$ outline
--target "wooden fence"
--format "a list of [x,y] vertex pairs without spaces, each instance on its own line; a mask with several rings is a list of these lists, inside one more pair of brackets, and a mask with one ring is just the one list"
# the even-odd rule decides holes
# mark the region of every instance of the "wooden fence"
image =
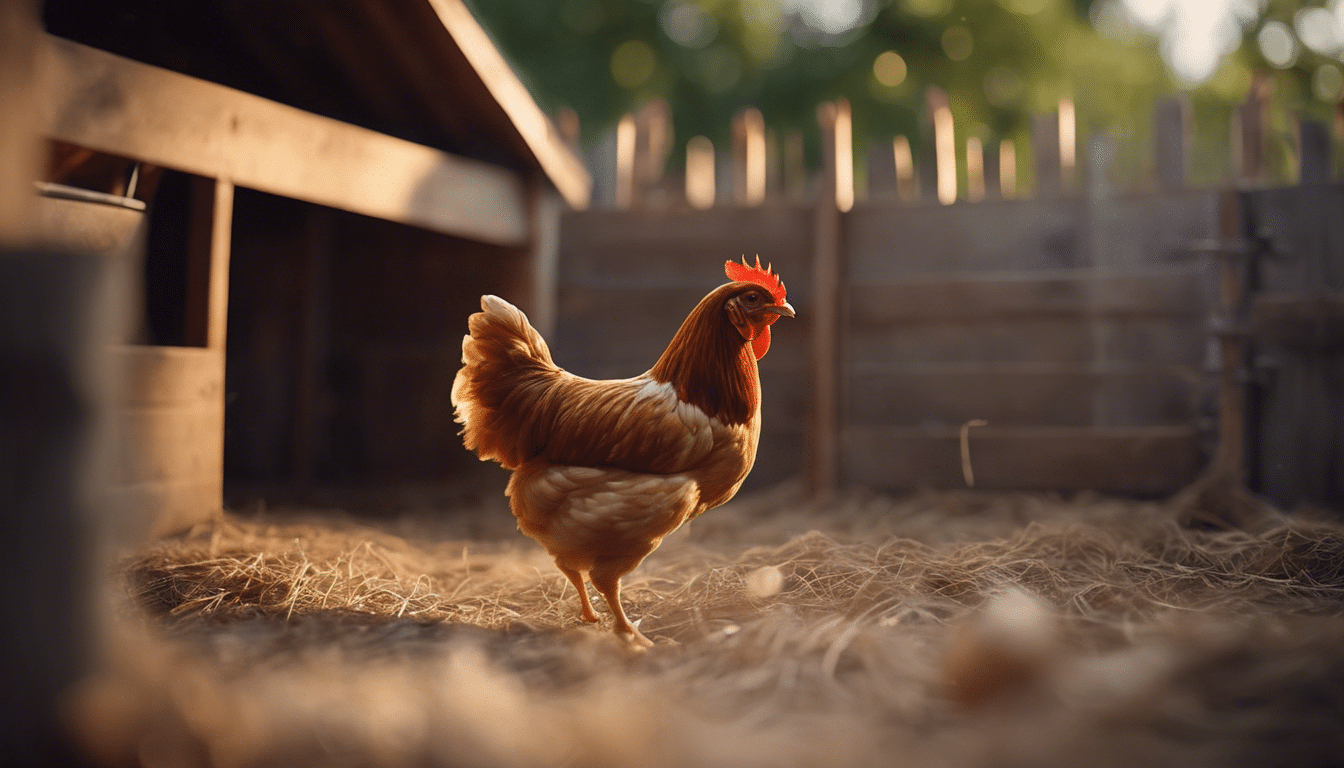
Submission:
[[[1316,489],[1299,498],[1287,492],[1311,483],[1268,470],[1293,439],[1267,428],[1303,387],[1338,401],[1340,376],[1334,368],[1251,392],[1250,404],[1218,398],[1267,362],[1245,342],[1254,294],[1283,268],[1252,257],[1250,219],[1267,206],[1296,215],[1278,227],[1326,228],[1303,248],[1341,248],[1339,187],[1315,180],[1328,165],[1330,137],[1311,122],[1302,122],[1301,186],[1265,189],[1263,105],[1253,98],[1239,113],[1231,166],[1243,191],[1188,188],[1189,106],[1177,98],[1162,101],[1155,116],[1154,178],[1137,189],[1118,189],[1107,180],[1108,137],[1093,137],[1083,158],[1070,143],[1072,106],[1036,121],[1035,190],[1020,189],[1012,144],[990,151],[972,141],[959,185],[949,156],[958,151],[944,96],[934,91],[927,99],[935,146],[921,154],[899,137],[867,152],[867,195],[855,195],[847,104],[826,104],[818,113],[825,167],[805,194],[793,136],[772,137],[753,110],[735,120],[733,160],[707,180],[704,139],[691,140],[684,179],[649,172],[667,145],[666,112],[658,107],[629,118],[618,138],[615,206],[570,213],[562,222],[557,357],[575,372],[598,377],[634,375],[652,363],[691,306],[720,280],[719,261],[758,253],[783,275],[800,317],[776,326],[776,343],[762,365],[765,393],[763,441],[752,484],[761,485],[802,474],[817,492],[853,485],[892,489],[965,486],[1007,489],[1096,489],[1146,495],[1171,493],[1204,470],[1220,433],[1239,440],[1231,459],[1251,469],[1248,476],[1284,501],[1339,499],[1341,408],[1312,406],[1324,420],[1313,456]],[[1316,329],[1320,290],[1336,290],[1342,259],[1323,253],[1311,259],[1338,266],[1323,280],[1320,265],[1292,279],[1314,291],[1308,312]],[[1242,419],[1252,417],[1247,444],[1215,419]],[[1220,280],[1248,289],[1244,298],[1220,290]],[[1302,194],[1315,202],[1293,206]]]

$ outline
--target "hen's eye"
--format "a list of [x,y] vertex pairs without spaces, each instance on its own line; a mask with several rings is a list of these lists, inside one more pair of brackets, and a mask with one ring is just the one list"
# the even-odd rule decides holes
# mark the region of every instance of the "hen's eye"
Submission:
[[744,298],[745,301],[752,304],[759,303],[760,299],[760,294],[752,292],[745,295]]

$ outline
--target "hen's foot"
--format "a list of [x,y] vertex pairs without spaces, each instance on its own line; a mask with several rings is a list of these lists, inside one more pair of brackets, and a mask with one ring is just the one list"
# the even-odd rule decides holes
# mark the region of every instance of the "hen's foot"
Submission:
[[616,628],[616,635],[626,641],[633,650],[638,651],[643,651],[653,646],[655,644],[641,633],[635,627],[631,626],[628,629]]

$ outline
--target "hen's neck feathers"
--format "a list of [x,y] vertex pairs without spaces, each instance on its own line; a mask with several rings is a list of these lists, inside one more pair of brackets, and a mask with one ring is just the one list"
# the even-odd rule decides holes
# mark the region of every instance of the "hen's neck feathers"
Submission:
[[742,284],[730,283],[710,292],[690,313],[662,355],[649,373],[657,381],[672,384],[681,400],[696,406],[726,424],[743,424],[754,418],[760,399],[758,366],[750,345],[734,327],[724,310],[725,301]]

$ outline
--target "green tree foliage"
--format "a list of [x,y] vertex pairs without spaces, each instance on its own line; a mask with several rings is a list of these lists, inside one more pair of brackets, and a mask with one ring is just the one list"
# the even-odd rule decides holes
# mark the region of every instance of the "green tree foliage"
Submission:
[[[925,88],[935,85],[948,91],[960,141],[976,135],[989,145],[1005,138],[1021,139],[1029,132],[1032,114],[1054,110],[1062,97],[1076,101],[1080,136],[1108,129],[1128,138],[1120,162],[1140,165],[1149,134],[1153,103],[1159,95],[1190,88],[1201,131],[1226,135],[1230,109],[1249,89],[1252,69],[1268,67],[1256,39],[1263,24],[1276,18],[1290,27],[1299,10],[1344,0],[1243,0],[1257,17],[1243,26],[1241,45],[1198,87],[1175,80],[1161,58],[1159,38],[1123,19],[1122,0],[853,0],[830,3],[850,13],[836,32],[810,14],[816,6],[807,0],[467,0],[544,109],[573,108],[580,117],[586,141],[603,134],[624,113],[653,98],[665,98],[671,106],[678,145],[697,133],[726,142],[732,114],[746,106],[756,106],[775,129],[799,128],[814,136],[816,104],[842,96],[852,103],[858,148],[872,138],[903,134],[921,144],[926,130],[922,117]],[[1309,110],[1328,111],[1329,104],[1311,98],[1313,78],[1331,82],[1332,73],[1314,74],[1321,66],[1338,68],[1339,58],[1309,51],[1277,71],[1283,94]]]

